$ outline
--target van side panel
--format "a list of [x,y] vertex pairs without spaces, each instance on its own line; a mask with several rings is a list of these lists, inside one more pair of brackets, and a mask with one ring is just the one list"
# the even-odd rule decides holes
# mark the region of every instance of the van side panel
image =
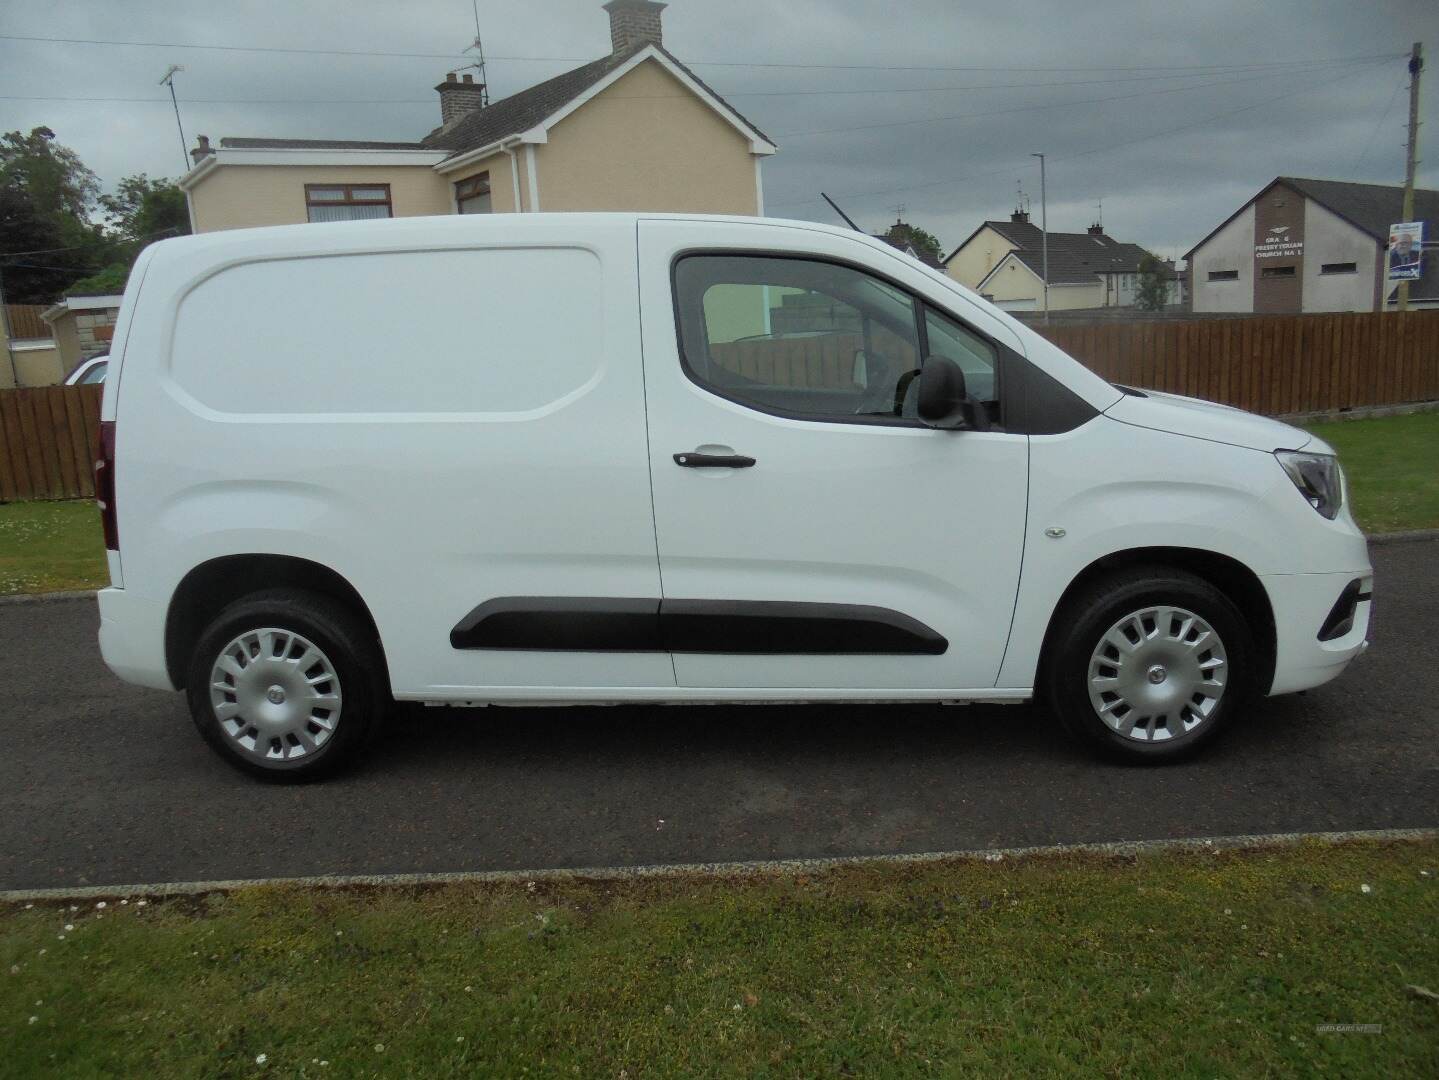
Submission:
[[478,605],[500,595],[658,597],[659,581],[650,496],[638,326],[633,221],[549,222],[510,242],[498,223],[432,219],[348,231],[346,224],[257,231],[212,250],[204,241],[180,246],[156,267],[131,344],[119,406],[118,506],[128,585],[162,606],[189,569],[216,557],[254,553],[294,556],[329,567],[354,586],[375,616],[396,696],[482,700],[495,687],[673,685],[668,654],[461,650],[451,646],[450,630]]

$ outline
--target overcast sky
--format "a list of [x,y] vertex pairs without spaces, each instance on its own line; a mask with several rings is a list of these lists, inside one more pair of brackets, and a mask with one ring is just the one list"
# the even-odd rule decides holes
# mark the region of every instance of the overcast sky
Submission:
[[[1106,232],[1169,255],[1182,253],[1277,174],[1402,183],[1407,74],[1401,54],[1419,39],[1431,52],[1424,81],[1421,186],[1439,187],[1439,7],[1433,0],[1184,0],[1034,0],[991,12],[944,0],[673,0],[664,14],[665,45],[781,146],[764,169],[769,214],[836,221],[817,193],[825,189],[865,228],[882,229],[903,203],[905,219],[934,231],[949,249],[986,218],[1008,216],[1020,183],[1039,211],[1038,150],[1048,154],[1049,225],[1056,231],[1082,231],[1102,198]],[[16,98],[162,98],[157,81],[170,63],[185,65],[177,81],[186,136],[269,136],[414,140],[439,122],[434,84],[457,62],[440,57],[344,56],[197,49],[193,44],[457,55],[474,35],[471,0],[289,0],[283,3],[254,0],[6,0],[0,8],[0,35],[159,42],[164,48],[0,40],[0,129],[48,125],[109,185],[127,174],[179,175],[182,150],[168,98],[157,102],[22,100]],[[598,0],[478,0],[491,89],[496,99],[608,51],[608,23]]]

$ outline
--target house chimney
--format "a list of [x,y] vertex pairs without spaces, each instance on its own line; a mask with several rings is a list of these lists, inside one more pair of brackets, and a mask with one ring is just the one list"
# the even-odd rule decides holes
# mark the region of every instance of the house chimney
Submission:
[[1029,223],[1030,217],[1028,211],[1017,208],[1011,213],[1011,222],[1016,223]]
[[442,119],[442,127],[448,127],[456,121],[483,107],[485,84],[475,82],[473,74],[465,73],[462,79],[454,72],[448,72],[445,81],[434,87],[440,96]]
[[1096,222],[1090,225],[1087,230],[1087,235],[1096,237],[1104,235],[1103,227],[1101,223]]
[[612,49],[614,54],[623,53],[640,44],[662,45],[661,11],[668,5],[654,0],[611,0],[602,7],[609,14]]
[[210,144],[209,136],[203,135],[197,135],[197,146],[189,152],[193,163],[197,165],[206,157],[214,153],[214,151]]

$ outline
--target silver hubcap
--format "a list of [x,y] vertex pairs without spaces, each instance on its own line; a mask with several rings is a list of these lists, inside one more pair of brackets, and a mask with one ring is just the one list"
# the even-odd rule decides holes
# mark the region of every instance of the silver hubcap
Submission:
[[248,756],[267,764],[280,764],[315,754],[332,738],[341,714],[341,688],[333,666],[322,650],[298,634],[279,628],[261,628],[238,635],[220,653],[211,672],[211,702],[222,731]]
[[1138,610],[1120,619],[1102,636],[1091,657],[1088,670],[1088,687],[1091,703],[1101,719],[1119,734],[1137,741],[1150,742],[1171,739],[1194,730],[1217,710],[1227,685],[1227,656],[1218,634],[1201,617],[1179,607],[1156,606]]

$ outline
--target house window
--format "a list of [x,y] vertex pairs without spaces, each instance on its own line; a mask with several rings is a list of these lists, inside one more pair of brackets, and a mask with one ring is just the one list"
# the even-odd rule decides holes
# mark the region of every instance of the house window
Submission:
[[1208,272],[1208,280],[1212,282],[1223,281],[1237,280],[1239,275],[1237,270],[1219,270]]
[[455,196],[458,214],[492,213],[492,205],[490,181],[488,171],[468,178],[455,184]]
[[1261,276],[1265,278],[1287,278],[1294,277],[1296,273],[1296,267],[1293,265],[1285,266],[1267,266],[1262,268],[1261,272]]
[[1344,262],[1340,263],[1327,263],[1321,265],[1321,275],[1340,274],[1353,274],[1357,272],[1357,264],[1354,262]]
[[393,217],[389,184],[357,185],[326,185],[306,184],[305,189],[308,220],[312,222],[327,222],[384,218]]

